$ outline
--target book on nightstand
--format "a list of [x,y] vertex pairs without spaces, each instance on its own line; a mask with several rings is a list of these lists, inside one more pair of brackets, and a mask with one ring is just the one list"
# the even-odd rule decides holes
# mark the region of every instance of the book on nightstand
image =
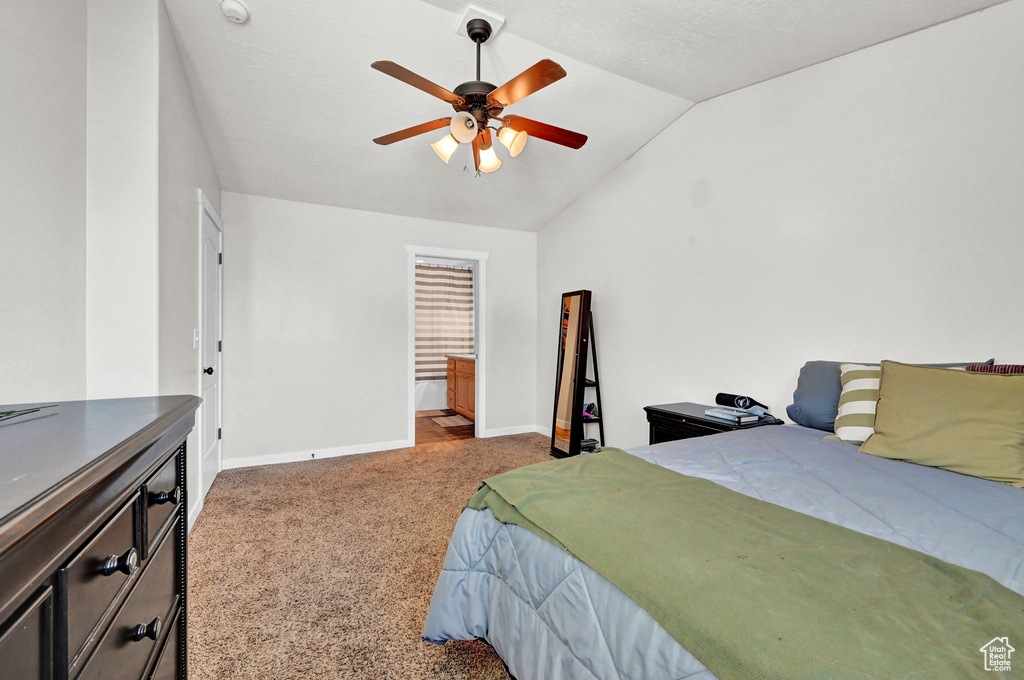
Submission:
[[732,423],[743,425],[756,422],[760,419],[758,415],[745,410],[724,406],[709,408],[705,410],[705,415],[709,417]]

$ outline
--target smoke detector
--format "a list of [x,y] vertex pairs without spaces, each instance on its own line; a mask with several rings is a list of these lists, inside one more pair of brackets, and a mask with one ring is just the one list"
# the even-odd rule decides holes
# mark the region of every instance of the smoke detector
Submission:
[[221,5],[222,13],[231,21],[238,24],[243,24],[249,21],[251,17],[251,11],[243,0],[222,0]]

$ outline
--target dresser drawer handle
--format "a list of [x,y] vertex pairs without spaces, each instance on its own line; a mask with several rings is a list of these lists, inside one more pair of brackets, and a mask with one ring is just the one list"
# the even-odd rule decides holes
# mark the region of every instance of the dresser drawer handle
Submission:
[[158,617],[148,624],[139,623],[134,629],[131,636],[132,641],[140,641],[146,638],[156,640],[159,636],[161,624],[160,618]]
[[120,571],[128,576],[134,571],[138,563],[138,555],[135,548],[132,548],[122,556],[112,555],[108,556],[103,565],[102,572],[106,577]]
[[176,506],[180,500],[180,487],[176,487],[170,491],[163,491],[158,493],[152,492],[149,495],[149,503],[152,505],[161,505],[169,502]]

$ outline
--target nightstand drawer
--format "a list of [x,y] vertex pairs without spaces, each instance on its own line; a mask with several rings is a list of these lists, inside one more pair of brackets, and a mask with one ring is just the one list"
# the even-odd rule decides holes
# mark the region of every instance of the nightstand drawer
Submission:
[[688,438],[705,436],[720,433],[722,430],[687,422],[650,421],[650,444],[654,444]]

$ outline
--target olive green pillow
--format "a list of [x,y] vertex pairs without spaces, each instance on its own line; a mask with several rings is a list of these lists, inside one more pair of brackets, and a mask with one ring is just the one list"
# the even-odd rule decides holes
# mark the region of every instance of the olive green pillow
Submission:
[[1024,375],[1005,375],[967,372],[952,369],[923,367],[885,361],[882,365],[878,402],[874,426],[875,432],[859,449],[863,453],[930,466],[1005,483],[1015,487],[1024,487]]

